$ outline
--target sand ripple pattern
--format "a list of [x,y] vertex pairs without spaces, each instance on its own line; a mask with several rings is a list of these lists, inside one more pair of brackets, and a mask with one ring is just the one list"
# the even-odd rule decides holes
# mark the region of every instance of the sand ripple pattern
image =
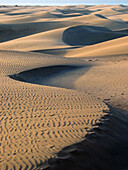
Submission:
[[[35,168],[39,166],[46,166],[49,159],[55,158],[60,150],[65,147],[83,140],[85,136],[88,132],[95,124],[99,122],[101,117],[106,114],[109,109],[103,102],[99,100],[87,93],[80,92],[73,90],[50,87],[17,81],[10,78],[6,75],[6,72],[9,73],[9,67],[5,66],[5,71],[0,77],[0,83],[2,84],[0,87],[0,146],[0,169],[30,169]],[[13,72],[17,71],[18,65],[14,63],[14,68]],[[42,67],[44,64],[42,61]],[[12,51],[12,56],[14,54]],[[44,59],[48,62],[48,60]],[[32,66],[33,64],[31,60]]]

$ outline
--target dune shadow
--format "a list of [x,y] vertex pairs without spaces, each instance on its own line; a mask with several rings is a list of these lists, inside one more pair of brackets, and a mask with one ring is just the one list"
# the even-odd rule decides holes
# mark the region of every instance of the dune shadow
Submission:
[[85,15],[87,15],[93,12],[94,11],[92,11],[85,9],[87,10],[83,9],[79,10],[81,9],[73,9],[69,8],[71,9],[68,8],[66,9],[59,9],[57,10],[63,14],[68,14],[79,13]]
[[67,29],[63,32],[62,38],[63,42],[69,45],[74,46],[80,46],[91,45],[99,43],[110,40],[125,36],[127,36],[127,33],[123,31],[112,31],[109,29],[105,27],[89,26],[84,25],[81,25],[77,26],[71,27]]
[[60,14],[55,14],[53,15],[59,18],[65,18],[74,17],[83,16],[80,14],[74,14],[76,13],[68,15]]
[[[74,81],[79,77],[84,74],[85,74],[86,70],[87,72],[89,68],[90,70],[91,65],[84,66],[82,65],[56,65],[54,66],[50,66],[46,67],[38,68],[33,69],[21,72],[17,74],[12,75],[8,75],[9,77],[18,81],[20,81],[34,84],[50,86],[57,87],[72,89],[74,88],[73,85]],[[70,84],[69,82],[70,80]]]
[[12,16],[21,15],[29,15],[31,13],[7,13],[6,15]]
[[[61,169],[62,170],[68,169],[77,170],[109,170],[117,169],[115,170],[128,169],[128,134],[128,115],[122,113],[114,108],[113,109],[110,105],[110,112],[101,119],[100,123],[95,124],[93,129],[89,131],[85,138],[82,142],[66,147],[59,152],[57,156],[57,158],[51,159],[49,161],[49,166],[47,169],[57,170]],[[43,165],[38,168],[36,169],[40,169]]]
[[48,54],[57,55],[63,55],[64,56],[66,54],[67,50],[79,48],[80,47],[70,47],[66,48],[60,48],[52,49],[48,49],[38,50],[32,51],[30,52],[35,52]]
[[94,15],[104,19],[108,19],[106,17],[100,14],[96,14]]
[[35,34],[47,31],[59,28],[62,28],[64,23],[60,22],[58,21],[54,22],[50,21],[52,22],[36,22],[36,25],[33,21],[33,24],[32,22],[24,23],[8,24],[0,24],[0,43],[3,42],[7,41],[12,40],[23,37]]

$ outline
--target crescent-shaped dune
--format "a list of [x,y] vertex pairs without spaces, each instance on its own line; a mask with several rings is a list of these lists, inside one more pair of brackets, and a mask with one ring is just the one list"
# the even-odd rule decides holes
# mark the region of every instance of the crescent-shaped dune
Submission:
[[70,169],[74,170],[81,169],[97,170],[117,169],[115,170],[128,169],[128,103],[127,105],[128,97],[128,39],[127,6],[121,5],[115,5],[111,6],[107,5],[79,5],[73,6],[70,5],[66,6],[30,6],[8,6],[0,6],[0,92],[0,170],[22,170],[32,169],[37,170],[44,169],[63,170]]

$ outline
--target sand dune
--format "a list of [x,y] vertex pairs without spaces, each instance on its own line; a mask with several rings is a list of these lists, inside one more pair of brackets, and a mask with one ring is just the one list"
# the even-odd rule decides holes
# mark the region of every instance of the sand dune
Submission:
[[71,57],[85,57],[92,56],[90,57],[106,56],[117,55],[128,54],[128,45],[127,47],[128,36],[125,37],[121,38],[120,38],[113,40],[101,43],[87,47],[83,47],[78,49],[71,50],[64,56]]
[[128,169],[128,139],[127,135],[128,131],[128,86],[127,88],[128,81],[127,77],[128,73],[128,34],[127,11],[128,7],[123,5],[79,5],[75,6],[70,5],[66,6],[38,6],[0,7],[0,106],[0,170],[37,169],[74,169],[88,169],[92,170],[99,169]]
[[122,15],[111,16],[107,18],[114,20],[117,20],[122,21],[120,20],[125,21],[127,22],[128,20],[128,14],[120,14]]
[[51,30],[64,27],[65,25],[65,27],[71,24],[66,22],[65,23],[63,22],[64,23],[58,22],[54,22],[50,21],[52,22],[44,21],[46,22],[36,22],[36,24],[32,23],[28,23],[14,24],[4,25],[4,23],[1,27],[1,42],[8,41],[13,39],[17,39],[18,38],[23,37],[34,34],[47,31],[50,30]]
[[91,45],[99,43],[110,40],[114,39],[124,36],[128,35],[126,34],[128,33],[118,32],[113,32],[110,30],[106,28],[102,27],[98,27],[86,26],[82,25],[80,26],[72,27],[67,29],[67,30],[64,31],[63,36],[63,41],[67,44],[68,44],[72,46],[83,45],[83,46],[86,45]]
[[36,13],[35,15],[36,17],[47,18],[55,18],[57,17],[49,12],[44,11],[42,12]]
[[[66,27],[62,28],[61,28],[44,32],[43,32],[36,34],[28,36],[14,40],[5,42],[5,43],[0,44],[0,49],[9,50],[26,51],[31,51],[47,49],[51,49],[60,48],[58,47],[63,48],[70,47],[69,45],[65,44],[62,40],[62,35],[64,31],[67,27],[65,28]],[[49,24],[50,23],[46,24],[48,26]],[[51,28],[49,25],[49,29]],[[51,24],[52,26],[52,23]]]
[[[11,167],[15,167],[17,169],[20,167],[24,168],[28,167],[29,169],[40,165],[44,163],[49,159],[55,157],[55,153],[64,147],[79,141],[83,138],[86,132],[85,128],[84,117],[86,122],[85,112],[87,116],[96,112],[96,120],[92,115],[92,119],[89,119],[90,123],[88,121],[86,129],[87,129],[94,125],[93,121],[96,122],[105,114],[102,110],[108,110],[108,107],[101,101],[88,94],[81,93],[73,90],[68,90],[64,89],[54,88],[43,86],[35,85],[14,80],[13,80],[5,75],[12,73],[12,66],[13,68],[13,73],[25,69],[24,67],[27,66],[26,68],[35,66],[35,57],[28,53],[25,56],[25,53],[21,54],[25,59],[24,60],[25,64],[21,62],[23,58],[19,57],[20,54],[12,52],[8,53],[10,60],[9,59],[6,53],[4,58],[1,54],[2,66],[3,66],[1,75],[0,82],[2,82],[1,90],[2,94],[1,98],[2,126],[2,132],[1,147],[2,145],[1,158],[1,168],[6,170],[7,166]],[[48,64],[48,61],[53,63],[54,59],[47,57],[44,58],[43,55],[37,55],[36,60],[37,66],[42,65]],[[6,110],[11,109],[11,113]],[[61,58],[61,63],[64,63]],[[80,122],[77,121],[81,118]],[[26,101],[27,97],[29,100]],[[5,114],[8,118],[6,119]],[[67,123],[67,118],[69,120]],[[88,111],[86,112],[87,107]],[[2,53],[4,54],[4,50]],[[10,61],[10,65],[8,62]],[[94,111],[92,111],[94,107]]]

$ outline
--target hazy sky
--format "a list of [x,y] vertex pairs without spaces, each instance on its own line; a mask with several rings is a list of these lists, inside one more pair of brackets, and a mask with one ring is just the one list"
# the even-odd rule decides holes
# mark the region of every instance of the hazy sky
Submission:
[[128,0],[0,0],[0,4],[7,5],[7,4],[12,5],[16,4],[21,5],[60,5],[75,4],[124,4],[128,5]]

